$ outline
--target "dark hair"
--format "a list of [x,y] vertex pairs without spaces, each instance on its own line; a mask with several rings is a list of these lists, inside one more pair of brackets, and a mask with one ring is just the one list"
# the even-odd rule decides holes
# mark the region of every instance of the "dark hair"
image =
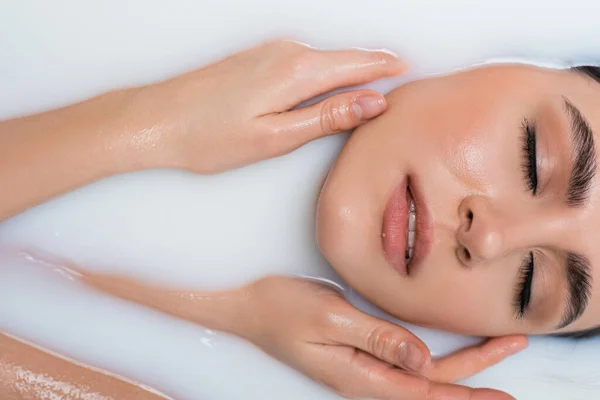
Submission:
[[[596,336],[600,336],[600,326],[597,327],[575,332],[556,335],[561,337],[578,338],[576,339],[584,338],[588,338]],[[575,72],[584,74],[590,77],[599,83],[600,83],[600,67],[596,66],[577,66],[579,67],[574,67],[570,70],[576,71]]]
[[596,327],[590,329],[567,333],[563,333],[554,335],[553,336],[568,338],[582,339],[600,336],[600,326]]
[[600,67],[598,66],[580,66],[576,67],[573,67],[572,70],[587,75],[595,80],[600,83]]

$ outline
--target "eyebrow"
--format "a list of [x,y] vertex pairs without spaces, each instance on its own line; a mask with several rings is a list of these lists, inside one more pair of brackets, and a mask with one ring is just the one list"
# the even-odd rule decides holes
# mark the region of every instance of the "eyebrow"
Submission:
[[590,300],[592,287],[591,268],[589,261],[585,256],[572,252],[567,252],[566,261],[567,289],[567,298],[565,310],[560,323],[556,329],[562,329],[569,325],[579,318],[584,312]]
[[567,191],[567,204],[572,207],[577,207],[581,206],[588,200],[595,175],[597,169],[596,154],[592,129],[576,106],[571,103],[566,97],[563,97],[565,111],[570,120],[570,126],[572,146],[573,161]]

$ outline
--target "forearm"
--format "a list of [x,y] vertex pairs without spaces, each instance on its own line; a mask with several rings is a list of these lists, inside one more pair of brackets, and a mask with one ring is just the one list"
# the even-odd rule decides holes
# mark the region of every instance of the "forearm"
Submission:
[[252,322],[253,314],[249,312],[251,296],[251,285],[227,290],[211,291],[204,291],[173,289],[160,285],[144,283],[131,278],[121,276],[101,275],[86,272],[73,265],[66,265],[69,269],[76,272],[81,280],[91,287],[116,297],[142,305],[173,316],[199,324],[207,328],[243,336],[246,327]]
[[81,366],[36,348],[25,343],[0,333],[0,392],[5,400],[40,400],[52,398],[71,400],[94,398],[109,400],[124,399],[143,399],[154,400],[165,399],[165,397],[113,376]]
[[0,122],[0,192],[2,196],[0,203],[0,221],[4,220],[51,198],[111,175],[153,167],[148,151],[152,144],[152,132],[148,133],[148,124],[136,107],[139,89],[128,89],[105,94],[75,105],[30,116]]

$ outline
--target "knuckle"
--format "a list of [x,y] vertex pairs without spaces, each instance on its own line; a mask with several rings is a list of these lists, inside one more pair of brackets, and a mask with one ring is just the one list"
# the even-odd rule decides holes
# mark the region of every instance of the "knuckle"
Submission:
[[271,56],[273,62],[272,67],[277,69],[281,72],[293,78],[301,77],[305,70],[312,65],[313,60],[311,60],[313,51],[308,47],[296,42],[288,40],[275,40],[264,43],[264,48]]
[[281,127],[276,124],[271,125],[273,126],[265,126],[260,130],[261,134],[255,135],[255,142],[253,147],[257,148],[258,153],[264,156],[272,156],[279,155],[282,151],[282,137],[283,135]]
[[433,385],[432,385],[431,381],[424,379],[426,380],[422,380],[421,393],[423,393],[422,398],[425,400],[432,400],[438,398],[437,395],[438,394],[435,386]]
[[301,48],[296,51],[292,56],[288,58],[290,64],[291,74],[293,78],[298,79],[306,78],[308,76],[308,72],[316,65],[317,59],[317,54],[312,49],[308,48]]
[[270,275],[269,276],[263,277],[256,281],[254,282],[262,288],[263,287],[269,287],[270,285],[277,284],[280,278],[276,276]]
[[304,46],[301,45],[301,44],[295,41],[287,39],[275,39],[269,42],[268,43],[272,46],[274,46],[279,48],[296,49]]
[[344,310],[340,309],[339,304],[339,300],[333,296],[320,296],[319,301],[318,299],[320,305],[321,303],[322,309],[327,312],[323,312],[322,315],[325,317],[323,322],[328,324],[336,319],[330,317],[335,316],[339,316],[340,318],[345,314]]
[[376,357],[382,359],[388,359],[394,355],[394,349],[400,347],[393,332],[386,328],[381,327],[377,327],[370,332],[367,338],[367,349]]
[[265,42],[264,45],[265,47],[270,48],[277,49],[281,49],[285,48],[289,45],[289,41],[282,39],[273,39],[275,40],[270,40]]
[[303,46],[299,46],[294,49],[295,50],[294,59],[294,63],[297,64],[307,66],[312,66],[318,60],[319,56],[318,52],[317,52],[312,49],[308,47]]
[[345,130],[350,128],[356,123],[355,118],[350,105],[340,105],[330,99],[321,104],[320,117],[321,128],[324,133],[327,134]]
[[283,39],[274,39],[272,40],[267,42],[267,45],[274,46],[278,47],[283,46],[287,43],[287,41]]
[[320,311],[316,316],[315,326],[320,328],[325,336],[330,339],[332,339],[337,336],[343,328],[348,322],[347,312],[340,305],[340,299],[336,296],[323,296],[319,299]]
[[255,297],[261,299],[268,298],[273,291],[279,287],[281,282],[281,278],[277,276],[267,276],[255,281],[250,284],[250,286]]
[[293,52],[299,52],[308,51],[312,48],[302,43],[292,40],[283,40],[283,41],[282,45],[287,49],[288,49]]

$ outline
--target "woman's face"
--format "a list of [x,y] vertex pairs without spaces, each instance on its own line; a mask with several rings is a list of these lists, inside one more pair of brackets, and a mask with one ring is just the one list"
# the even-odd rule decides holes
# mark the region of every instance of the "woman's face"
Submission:
[[[600,84],[583,74],[521,66],[492,66],[410,83],[389,93],[387,113],[354,131],[332,169],[321,194],[318,210],[317,232],[320,249],[332,265],[357,291],[393,315],[412,323],[468,334],[493,336],[516,333],[535,334],[578,331],[600,325],[600,196],[594,142],[600,141],[594,132],[600,132]],[[415,238],[412,247],[407,242],[412,234]],[[416,210],[411,216],[411,197]]]

